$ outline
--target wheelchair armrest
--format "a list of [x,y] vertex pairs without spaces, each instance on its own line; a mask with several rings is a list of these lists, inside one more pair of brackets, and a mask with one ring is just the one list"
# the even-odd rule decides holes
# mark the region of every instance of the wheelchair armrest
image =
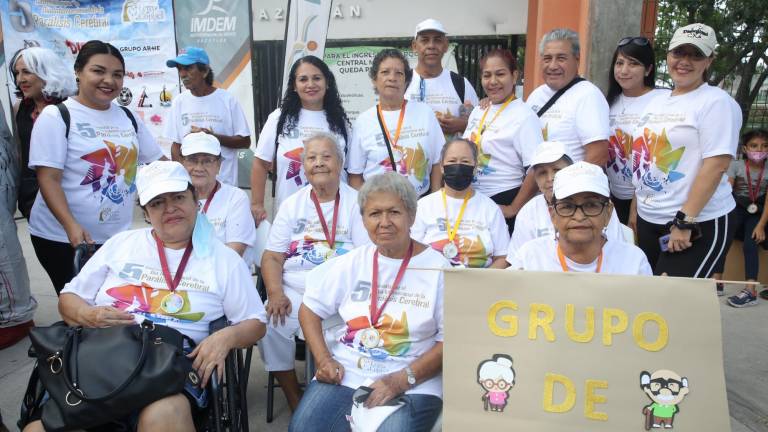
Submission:
[[230,324],[225,315],[209,323],[209,334],[211,334],[224,328],[230,325]]

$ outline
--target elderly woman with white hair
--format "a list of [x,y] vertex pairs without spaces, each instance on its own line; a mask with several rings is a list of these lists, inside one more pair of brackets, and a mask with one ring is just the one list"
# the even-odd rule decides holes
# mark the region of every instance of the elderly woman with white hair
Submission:
[[541,237],[527,242],[507,259],[511,264],[510,270],[586,272],[633,275],[652,275],[651,268],[642,250],[631,244],[606,237],[604,233],[613,213],[613,206],[609,199],[610,193],[607,177],[601,168],[595,165],[581,161],[562,169],[555,174],[552,200],[549,204],[549,213],[556,232],[554,236]]
[[[443,296],[443,272],[438,270],[451,265],[439,252],[410,238],[410,229],[416,216],[417,194],[408,179],[392,172],[371,176],[359,192],[359,202],[365,227],[374,244],[356,249],[327,265],[317,268],[310,276],[299,315],[303,331],[318,366],[315,378],[310,384],[292,420],[289,431],[308,431],[346,430],[349,426],[346,419],[351,412],[355,390],[363,385],[372,389],[363,404],[367,408],[382,406],[397,397],[406,405],[386,417],[378,431],[430,431],[442,408]],[[329,348],[323,336],[322,321],[338,313],[345,323],[335,335],[336,342]]]
[[250,202],[247,194],[238,188],[216,180],[222,163],[221,146],[219,140],[214,135],[201,132],[189,133],[182,139],[181,148],[181,162],[189,174],[196,191],[200,210],[214,227],[217,238],[234,250],[241,256],[245,255],[247,249],[255,244],[256,238],[255,222],[250,210]]
[[15,126],[21,157],[21,182],[19,190],[18,207],[24,217],[29,219],[32,206],[38,191],[36,172],[28,167],[31,135],[33,126],[39,115],[46,106],[57,104],[78,92],[74,75],[69,67],[64,63],[62,58],[49,49],[38,47],[28,47],[16,52],[9,63],[13,81],[16,88],[15,94],[20,100],[14,107]]
[[267,371],[273,372],[285,394],[291,410],[295,410],[298,405],[301,393],[294,367],[295,345],[294,336],[299,330],[298,312],[305,289],[305,279],[310,270],[332,258],[346,253],[355,247],[368,243],[368,237],[363,227],[357,200],[357,191],[341,181],[341,172],[344,162],[343,154],[334,136],[326,132],[309,137],[304,143],[303,160],[303,170],[309,183],[290,196],[282,203],[273,223],[261,264],[262,274],[267,292],[268,332],[259,348]]

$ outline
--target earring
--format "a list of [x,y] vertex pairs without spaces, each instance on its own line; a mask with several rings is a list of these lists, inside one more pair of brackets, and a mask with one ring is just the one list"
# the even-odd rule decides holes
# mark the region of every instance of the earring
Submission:
[[75,80],[78,85],[80,82],[80,81],[79,77],[76,77]]
[[602,236],[607,239],[607,235],[608,227],[606,226],[604,226],[602,230]]

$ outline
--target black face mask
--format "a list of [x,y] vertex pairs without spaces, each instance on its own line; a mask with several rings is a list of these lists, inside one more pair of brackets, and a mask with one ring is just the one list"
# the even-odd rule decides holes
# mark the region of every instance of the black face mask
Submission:
[[474,166],[456,163],[458,164],[449,164],[443,166],[443,178],[447,186],[458,191],[462,191],[468,188],[472,183],[474,176]]

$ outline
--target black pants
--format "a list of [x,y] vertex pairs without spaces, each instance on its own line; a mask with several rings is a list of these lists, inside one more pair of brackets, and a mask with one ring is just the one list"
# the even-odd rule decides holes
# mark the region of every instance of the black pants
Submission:
[[[36,256],[50,278],[57,295],[59,295],[65,284],[69,282],[75,275],[74,268],[74,263],[75,249],[68,243],[63,243],[54,241],[31,235],[31,240]],[[101,245],[96,245],[97,250]]]
[[664,225],[650,223],[638,216],[638,232],[639,246],[646,255],[655,275],[665,273],[670,276],[702,278],[708,278],[712,275],[721,256],[727,253],[733,237],[733,220],[728,214],[715,219],[699,223],[702,235],[699,239],[695,240],[690,248],[677,253],[661,252],[659,238],[668,233]]
[[[490,197],[496,204],[503,205],[508,205],[512,203],[521,188],[517,188],[511,189],[494,195]],[[514,229],[515,217],[510,218],[505,218],[506,223],[508,227],[509,234],[511,235]]]
[[632,199],[622,199],[618,198],[611,194],[610,200],[612,202],[618,218],[622,224],[628,225],[628,221],[630,212]]

